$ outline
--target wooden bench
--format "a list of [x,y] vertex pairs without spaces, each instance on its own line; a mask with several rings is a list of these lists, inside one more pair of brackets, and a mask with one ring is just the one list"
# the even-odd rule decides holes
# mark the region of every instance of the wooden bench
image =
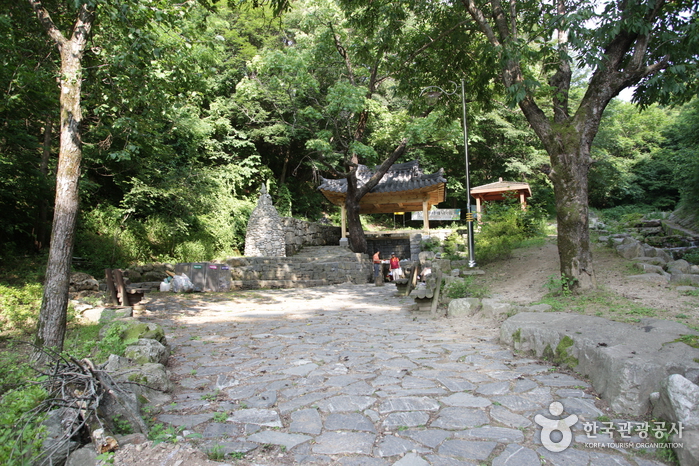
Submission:
[[410,278],[403,278],[394,280],[397,290],[397,294],[400,296],[408,296],[415,287],[417,283],[417,279],[418,269],[417,264],[410,267],[409,271]]
[[415,300],[417,311],[429,312],[433,317],[437,315],[437,308],[439,304],[442,275],[441,269],[437,268],[435,273],[429,275],[425,281],[424,286],[425,287],[419,286],[412,290],[409,295],[411,297]]
[[145,290],[141,289],[127,289],[124,282],[123,275],[123,271],[119,269],[105,269],[105,274],[107,289],[110,295],[112,303],[123,306],[132,306],[140,302],[144,295]]

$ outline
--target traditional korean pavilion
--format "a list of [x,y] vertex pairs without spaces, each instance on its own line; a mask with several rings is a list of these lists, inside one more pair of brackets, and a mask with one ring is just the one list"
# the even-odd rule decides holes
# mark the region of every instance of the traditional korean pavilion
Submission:
[[[446,180],[442,169],[432,174],[424,174],[419,166],[418,160],[405,163],[392,165],[376,186],[360,200],[360,214],[424,211],[424,229],[429,231],[428,211],[434,206],[446,200]],[[346,217],[345,202],[347,191],[347,179],[326,179],[321,177],[321,184],[318,188],[330,202],[341,207],[342,211],[342,237],[346,238]],[[360,187],[370,179],[374,172],[364,165],[359,165],[357,171],[357,180]]]
[[471,195],[476,201],[476,208],[479,219],[480,217],[483,202],[490,201],[505,200],[507,194],[518,196],[523,210],[527,205],[526,199],[532,196],[532,192],[528,183],[523,182],[505,181],[499,177],[499,181],[471,188]]

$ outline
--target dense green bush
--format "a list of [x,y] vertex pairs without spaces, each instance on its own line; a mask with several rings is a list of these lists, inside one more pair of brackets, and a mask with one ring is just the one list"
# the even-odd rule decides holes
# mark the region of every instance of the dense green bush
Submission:
[[502,202],[489,202],[485,204],[480,226],[480,231],[474,235],[476,261],[480,264],[486,263],[509,256],[510,252],[525,240],[529,238],[533,238],[544,234],[545,216],[543,210],[530,206],[524,211],[517,200],[509,199]]
[[623,205],[599,210],[599,215],[605,223],[614,222],[622,222],[624,223],[635,220],[639,220],[645,215],[658,210],[651,205],[643,204],[630,204],[628,205]]
[[237,255],[243,250],[247,221],[255,206],[254,202],[221,195],[214,198],[210,209],[187,219],[166,214],[154,215],[145,219],[131,218],[125,210],[110,205],[100,205],[91,210],[83,212],[76,242],[76,255],[85,259],[90,264],[87,271],[100,275],[105,268],[119,268],[138,263],[155,262],[187,262],[212,260],[216,258]]

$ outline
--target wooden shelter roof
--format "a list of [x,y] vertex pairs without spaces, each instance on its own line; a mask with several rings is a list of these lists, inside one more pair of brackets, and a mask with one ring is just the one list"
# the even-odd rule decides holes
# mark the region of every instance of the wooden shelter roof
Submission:
[[484,201],[503,200],[506,192],[516,192],[525,196],[523,197],[530,197],[532,194],[529,184],[524,182],[504,181],[501,177],[499,181],[475,187],[471,189],[471,194],[474,198],[478,198]]
[[[446,180],[442,169],[432,174],[424,174],[419,166],[418,161],[399,164],[394,164],[374,188],[360,200],[360,214],[423,211],[423,201],[427,202],[429,208],[442,202],[446,199]],[[329,201],[336,205],[344,205],[347,190],[347,179],[326,179],[321,177],[321,183],[319,189]],[[359,165],[357,175],[359,186],[363,185],[370,179],[374,172],[364,165]]]

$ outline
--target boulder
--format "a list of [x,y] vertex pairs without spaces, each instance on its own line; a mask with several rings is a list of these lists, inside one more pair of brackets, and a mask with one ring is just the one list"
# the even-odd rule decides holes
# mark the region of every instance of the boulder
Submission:
[[141,365],[134,365],[123,368],[117,372],[112,374],[116,381],[123,383],[136,394],[140,394],[140,387],[144,386],[151,389],[163,392],[171,392],[174,386],[170,379],[170,374],[161,363],[148,363]]
[[113,354],[111,354],[108,359],[101,367],[101,369],[111,373],[120,371],[121,370],[132,365],[132,361],[125,357],[120,356]]
[[638,263],[643,263],[651,265],[659,266],[659,267],[663,268],[667,265],[667,261],[660,257],[654,256],[649,256],[645,255],[647,256],[643,256],[635,258],[634,261]]
[[699,275],[695,274],[683,273],[673,273],[670,278],[670,283],[680,285],[695,286],[699,286]]
[[69,290],[70,292],[89,291],[99,291],[99,282],[93,277],[87,274],[83,273],[73,273],[70,278],[70,285]]
[[133,307],[110,308],[96,307],[88,309],[81,313],[81,318],[90,322],[103,323],[118,319],[129,318],[133,316]]
[[447,317],[460,317],[471,316],[480,310],[481,304],[480,300],[476,298],[459,298],[457,299],[453,299],[449,304],[447,311]]
[[662,266],[654,265],[649,264],[644,262],[635,262],[633,267],[645,273],[650,273],[662,275],[665,275],[666,273]]
[[45,428],[45,436],[41,448],[41,452],[31,465],[54,464],[64,464],[72,452],[80,446],[79,442],[70,439],[76,435],[76,431],[72,430],[80,425],[80,414],[77,409],[67,408],[60,408],[49,412],[47,418],[41,423]]
[[88,444],[77,450],[72,453],[69,457],[66,463],[66,466],[93,466],[97,465],[97,454],[95,448],[92,444]]
[[548,304],[536,304],[538,305],[533,305],[527,306],[524,312],[549,312],[554,308],[550,305]]
[[125,350],[125,356],[130,359],[139,364],[154,363],[159,363],[166,366],[170,353],[170,349],[156,340],[150,339],[140,338],[135,345],[128,346]]
[[479,317],[496,321],[500,321],[510,316],[513,311],[513,307],[510,303],[498,301],[497,299],[485,298],[481,302],[482,306],[478,314]]
[[135,319],[124,319],[114,320],[100,329],[100,338],[103,338],[106,333],[115,325],[119,325],[123,327],[121,333],[121,340],[128,342],[135,342],[140,338],[156,340],[162,344],[167,346],[167,342],[163,328],[159,324],[141,322]]
[[625,239],[623,243],[616,246],[617,252],[623,257],[627,259],[633,259],[642,255],[642,251],[641,244],[635,240],[629,241]]
[[425,263],[434,259],[435,257],[435,253],[430,251],[421,251],[418,256],[420,264],[425,264]]
[[677,454],[679,462],[681,466],[694,466],[699,464],[699,430],[695,429],[685,430],[680,439],[679,436],[675,436],[672,440],[682,444],[682,448],[675,449],[675,453]]
[[699,386],[698,386],[679,374],[672,374],[661,382],[658,395],[652,398],[656,399],[653,403],[653,417],[660,418],[673,423],[681,423],[684,428],[694,428],[699,429]]
[[510,317],[501,325],[500,340],[523,352],[530,352],[539,357],[547,357],[588,377],[595,390],[608,402],[612,410],[623,415],[643,415],[650,407],[650,394],[659,390],[661,381],[672,374],[689,374],[699,369],[699,349],[691,347],[680,341],[687,335],[697,335],[697,332],[679,323],[654,319],[642,319],[638,325],[611,321],[599,317],[575,315],[556,312],[539,313],[525,312]]
[[691,265],[687,261],[680,259],[681,260],[672,261],[667,264],[667,271],[672,274],[689,274],[691,269]]

